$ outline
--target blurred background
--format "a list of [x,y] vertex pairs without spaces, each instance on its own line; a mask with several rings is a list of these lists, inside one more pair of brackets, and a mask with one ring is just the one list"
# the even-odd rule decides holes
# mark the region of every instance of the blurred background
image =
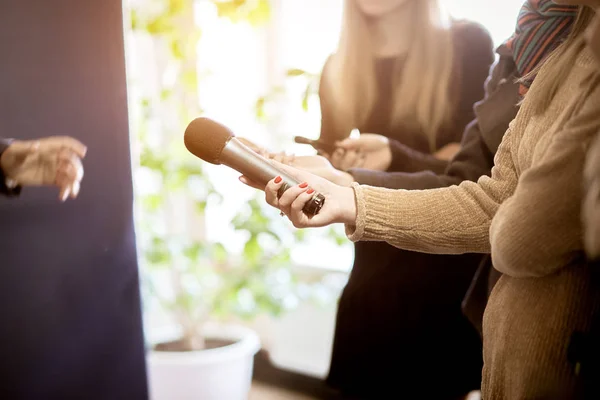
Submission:
[[[264,203],[262,194],[240,184],[237,173],[225,168],[207,164],[188,154],[183,145],[183,132],[190,121],[200,115],[211,117],[229,126],[237,134],[274,150],[298,154],[312,154],[310,148],[292,143],[295,134],[317,139],[321,123],[317,92],[321,67],[337,45],[343,2],[339,0],[125,0],[125,26],[137,234],[141,270],[146,338],[149,347],[181,336],[207,338],[211,327],[235,323],[250,328],[259,335],[262,347],[275,367],[316,378],[323,378],[328,372],[337,300],[353,261],[353,247],[344,237],[342,227],[299,232]],[[453,17],[470,19],[486,26],[497,46],[512,33],[522,0],[447,0],[443,2]]]

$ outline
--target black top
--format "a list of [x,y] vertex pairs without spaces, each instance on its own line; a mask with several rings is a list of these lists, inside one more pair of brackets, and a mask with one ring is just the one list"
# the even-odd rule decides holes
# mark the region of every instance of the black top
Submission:
[[[461,313],[461,303],[481,260],[481,255],[442,256],[405,251],[383,243],[373,242],[358,242],[355,248],[355,260],[348,284],[344,290],[339,304],[331,366],[328,382],[347,395],[362,398],[387,398],[403,396],[407,398],[425,393],[432,398],[452,398],[479,387],[481,376],[481,343],[477,333]],[[460,166],[458,156],[449,167],[447,162],[437,160],[428,154],[429,144],[421,132],[385,129],[373,122],[384,117],[380,115],[383,109],[378,106],[368,122],[374,125],[359,127],[361,131],[383,134],[393,139],[393,162],[390,170],[404,171],[396,174],[355,170],[350,171],[360,183],[387,187],[412,189],[444,186],[463,180],[459,178],[441,178],[435,174]],[[460,84],[455,92],[458,99],[454,126],[440,132],[436,141],[438,147],[460,140],[467,123],[475,118],[472,104],[484,97],[483,84],[493,59],[490,38],[478,25],[458,24],[454,28],[457,60],[455,74]],[[495,150],[464,143],[465,147],[482,153],[472,159],[478,166],[471,168],[469,178],[476,179],[490,170]],[[379,104],[389,103],[390,98],[379,98]],[[380,80],[388,84],[390,76],[382,75]],[[324,127],[328,126],[328,115],[324,115]],[[387,71],[384,61],[379,71]],[[516,100],[509,108],[514,111]],[[470,124],[468,132],[477,124]]]
[[[492,42],[487,32],[480,26],[472,23],[456,22],[452,31],[454,38],[454,58],[453,77],[449,91],[449,96],[456,106],[451,119],[437,134],[435,142],[438,149],[452,142],[460,142],[464,128],[474,118],[473,104],[481,99],[484,93],[483,84],[493,60]],[[356,127],[362,132],[376,133],[395,140],[392,145],[395,155],[389,170],[396,171],[413,172],[427,170],[443,173],[447,165],[447,161],[439,160],[431,155],[429,142],[425,133],[418,128],[405,126],[392,126],[391,121],[393,72],[395,71],[395,59],[383,58],[376,61],[377,84],[378,96],[372,113],[362,125]],[[328,59],[323,69],[319,92],[322,118],[320,140],[330,143],[347,138],[350,132],[344,127],[338,125],[334,116],[333,100],[327,89],[326,79],[328,75],[326,71],[330,64]]]

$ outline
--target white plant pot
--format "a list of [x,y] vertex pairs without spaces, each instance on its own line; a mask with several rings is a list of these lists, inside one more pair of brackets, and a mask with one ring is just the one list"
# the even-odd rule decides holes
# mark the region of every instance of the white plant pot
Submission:
[[235,341],[233,344],[218,348],[189,352],[162,352],[152,351],[148,353],[147,359],[150,399],[156,400],[246,400],[251,386],[254,356],[260,348],[260,342],[257,334],[253,331],[244,327],[236,326],[226,326],[222,327],[206,327],[205,334],[206,339],[213,339]]

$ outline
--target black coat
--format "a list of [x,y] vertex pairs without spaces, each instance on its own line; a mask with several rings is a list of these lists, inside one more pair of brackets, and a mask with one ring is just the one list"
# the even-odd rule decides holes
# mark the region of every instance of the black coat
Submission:
[[[464,312],[479,331],[489,289],[499,275],[491,266],[489,257],[473,254],[447,256],[418,253],[398,249],[383,243],[358,243],[356,262],[339,303],[331,366],[328,382],[349,396],[364,398],[378,398],[388,392],[409,397],[418,394],[427,394],[436,398],[449,398],[479,387],[482,367],[481,342],[477,332],[461,312],[461,304],[465,299]],[[486,97],[474,106],[475,120],[466,127],[459,152],[447,166],[443,174],[425,170],[411,173],[390,171],[415,169],[421,157],[403,144],[392,141],[393,161],[389,172],[377,172],[357,169],[350,171],[358,183],[389,188],[417,190],[450,186],[465,180],[475,181],[481,176],[490,174],[495,153],[510,122],[517,115],[519,98],[515,66],[511,54],[502,47],[498,50],[501,56],[486,84]],[[359,246],[365,246],[359,253]]]
[[116,400],[142,400],[147,398],[144,349],[133,217],[133,201],[124,52],[122,2],[118,0],[85,1],[79,0],[20,0],[0,2],[0,131],[5,138],[30,139],[54,135],[70,135],[83,142],[89,148],[84,163],[85,172],[79,198],[59,203],[57,188],[24,188],[18,198],[0,198],[0,398],[15,400],[61,400],[65,399]]

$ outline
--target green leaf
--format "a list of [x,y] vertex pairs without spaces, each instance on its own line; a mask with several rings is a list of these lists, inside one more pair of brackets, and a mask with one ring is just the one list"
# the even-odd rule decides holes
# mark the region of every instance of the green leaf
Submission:
[[157,211],[164,203],[164,199],[162,195],[158,194],[151,194],[143,197],[142,200],[143,205],[147,210],[152,211]]
[[202,215],[204,215],[206,210],[207,202],[206,200],[201,200],[203,201],[198,201],[195,203],[195,207],[198,213]]
[[248,14],[247,18],[250,23],[255,26],[258,26],[265,23],[270,20],[271,14],[271,8],[268,0],[258,0],[255,6]]
[[294,235],[296,240],[300,242],[304,241],[306,236],[306,230],[302,229],[297,229],[299,230],[294,231]]
[[307,72],[301,69],[290,69],[288,70],[287,70],[286,74],[288,77],[292,77],[303,76],[307,75]]
[[174,15],[179,14],[184,11],[186,10],[186,5],[187,5],[189,9],[190,1],[182,0],[169,0],[168,11],[169,14]]
[[150,249],[146,252],[145,256],[149,263],[158,266],[164,266],[162,267],[170,266],[171,260],[172,259],[168,247],[166,243],[162,238],[158,237],[154,237],[151,244]]
[[130,26],[133,31],[140,29],[140,23],[138,14],[136,10],[134,8],[130,13]]
[[170,49],[174,59],[178,60],[182,60],[185,59],[185,52],[184,47],[185,47],[181,42],[180,40],[174,39],[172,39],[170,45]]
[[201,253],[202,247],[199,243],[195,243],[185,248],[183,253],[186,258],[192,261],[197,261]]
[[311,84],[309,83],[305,89],[304,92],[302,100],[302,107],[304,111],[308,111],[309,105],[309,101],[311,94],[312,96]]
[[260,257],[262,253],[262,249],[257,239],[257,235],[252,235],[246,243],[243,250],[245,258],[248,262],[253,263],[257,262]]
[[186,71],[182,74],[181,81],[189,91],[196,91],[198,86],[197,74],[195,70],[190,70],[192,71]]
[[221,263],[226,262],[228,258],[228,254],[223,244],[219,243],[215,243],[212,248],[213,252],[213,257],[217,262]]
[[143,109],[146,109],[150,107],[150,99],[146,98],[142,98],[140,104]]
[[255,112],[256,118],[260,120],[264,120],[266,119],[265,108],[266,98],[263,96],[258,98],[255,104]]
[[155,18],[146,24],[145,28],[148,33],[152,35],[159,35],[168,33],[174,31],[174,26],[173,21],[170,20],[167,15],[160,15]]
[[172,90],[167,88],[163,88],[161,91],[160,96],[161,100],[163,101],[167,100],[173,95],[173,91]]

